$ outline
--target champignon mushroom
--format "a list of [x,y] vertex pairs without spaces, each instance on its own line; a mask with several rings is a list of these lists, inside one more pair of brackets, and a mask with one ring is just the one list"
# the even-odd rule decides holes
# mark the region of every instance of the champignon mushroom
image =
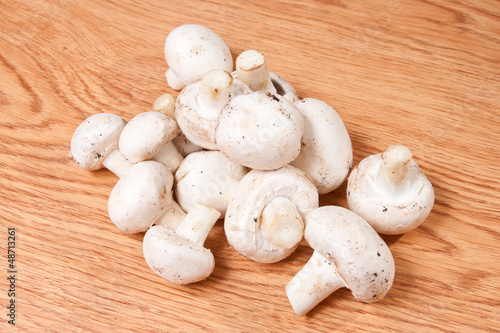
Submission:
[[[176,99],[170,94],[166,93],[161,95],[157,98],[153,104],[153,111],[157,111],[162,113],[168,116],[174,120],[176,120],[175,113],[175,109]],[[193,152],[199,151],[203,149],[202,147],[196,145],[189,140],[181,130],[178,134],[172,141],[172,142],[180,154],[184,157]]]
[[382,239],[369,224],[358,215],[351,211],[341,207],[329,206],[324,206],[311,211],[305,218],[306,225],[304,237],[314,250],[313,255],[303,268],[292,278],[286,286],[286,292],[290,302],[296,314],[300,316],[304,315],[331,294],[341,287],[347,287],[358,301],[367,302],[372,302],[380,300],[386,295],[392,285],[395,272],[394,260],[390,250]]
[[382,234],[394,235],[408,232],[419,226],[431,212],[435,199],[432,185],[418,165],[412,158],[411,152],[407,147],[400,145],[391,145],[383,153],[370,156],[361,161],[358,166],[354,168],[348,179],[347,190],[347,200],[349,208],[361,216],[378,232]]
[[230,199],[233,195],[239,182],[248,171],[246,168],[233,162],[227,158],[219,151],[199,151],[188,155],[180,165],[175,174],[175,193],[177,201],[184,211],[190,212],[195,206],[198,203],[217,209],[223,218],[224,216]]
[[219,116],[215,136],[218,148],[230,159],[234,162],[253,169],[266,170],[278,169],[294,160],[300,152],[304,123],[303,116],[293,103],[282,97],[267,93],[259,91],[234,97],[226,105]]
[[220,69],[230,72],[233,70],[233,63],[232,56],[229,49],[221,37],[207,27],[195,24],[186,24],[173,29],[166,38],[164,51],[166,60],[169,68],[166,72],[167,81],[170,87],[176,90],[180,90],[188,84],[195,82],[201,79],[204,74],[213,69]]
[[174,231],[160,225],[153,226],[146,233],[143,242],[143,251],[146,262],[155,273],[169,281],[176,284],[187,284],[196,282],[207,278],[214,270],[215,264],[213,255],[209,249],[205,249],[203,245],[210,231],[221,214],[216,209],[201,205],[197,205],[194,209],[189,212],[179,227]]
[[241,254],[257,262],[268,263],[276,262],[285,258],[293,252],[302,238],[304,226],[303,217],[312,210],[318,207],[318,192],[312,181],[305,173],[298,169],[288,165],[279,169],[270,171],[252,170],[243,177],[238,185],[228,206],[224,223],[225,234],[231,246]]
[[185,136],[194,144],[201,147],[214,150],[218,149],[215,139],[215,132],[218,117],[223,107],[235,96],[252,91],[246,85],[237,79],[234,79],[230,73],[223,70],[212,70],[204,75],[202,80],[187,85],[179,94],[176,101],[175,111],[177,122]]
[[120,230],[126,233],[136,233],[145,231],[164,213],[171,204],[171,193],[174,179],[172,173],[166,166],[159,162],[153,161],[144,161],[133,165],[126,174],[117,183],[111,191],[108,202],[108,213],[111,220]]
[[171,94],[167,93],[160,95],[155,101],[152,106],[154,112],[155,111],[160,112],[173,119],[174,120],[176,120],[175,115],[175,104],[176,100]]
[[97,170],[104,167],[121,177],[126,174],[131,165],[123,156],[118,149],[118,143],[119,137],[126,123],[120,116],[109,113],[99,113],[91,116],[84,120],[74,131],[71,141],[71,151],[74,161],[81,167],[87,170]]
[[254,91],[261,91],[282,96],[293,103],[297,101],[298,97],[296,91],[286,80],[274,73],[268,71],[267,64],[264,56],[261,52],[254,50],[246,50],[239,55],[236,60],[236,77],[245,83]]
[[351,141],[348,133],[342,120],[335,110],[328,104],[320,100],[312,98],[306,98],[294,103],[304,116],[305,121],[304,134],[302,138],[302,145],[300,153],[296,159],[289,163],[307,173],[313,180],[320,194],[324,194],[332,191],[336,189],[346,180],[353,161],[353,153]]
[[178,165],[182,162],[183,158],[174,145],[172,141],[178,133],[177,123],[171,118],[160,112],[154,111],[149,111],[140,113],[131,119],[125,126],[121,133],[119,141],[119,148],[124,157],[133,164],[142,161],[153,159],[163,163],[173,171],[177,169]]

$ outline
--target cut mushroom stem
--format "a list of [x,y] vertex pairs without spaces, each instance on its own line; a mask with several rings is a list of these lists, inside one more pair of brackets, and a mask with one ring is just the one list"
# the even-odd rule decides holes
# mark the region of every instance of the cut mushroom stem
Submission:
[[127,161],[120,151],[118,149],[114,149],[103,161],[102,164],[104,167],[112,172],[120,178],[122,178],[129,170],[132,165],[131,163]]
[[203,76],[202,81],[202,87],[198,102],[203,107],[220,109],[230,101],[232,91],[231,87],[233,82],[233,78],[231,74],[223,70],[212,70]]
[[377,176],[377,181],[381,184],[387,184],[386,189],[388,191],[395,192],[404,191],[409,185],[409,178],[410,162],[412,157],[412,153],[407,147],[400,145],[391,145],[381,155],[380,167]]
[[184,158],[172,141],[166,143],[156,155],[154,155],[153,160],[160,162],[166,165],[170,170],[175,171],[183,160]]
[[173,68],[168,68],[166,72],[165,71],[165,76],[168,84],[172,89],[176,90],[180,90],[187,84],[184,82],[180,79],[179,78],[172,69]]
[[263,91],[275,94],[277,93],[276,89],[273,84],[269,73],[264,55],[258,51],[254,50],[248,50],[241,53],[236,60],[236,71],[238,79],[244,82],[254,91]]
[[175,231],[177,235],[191,242],[199,245],[203,245],[210,231],[221,215],[220,212],[210,207],[199,204],[187,214],[182,222]]
[[312,256],[304,266],[289,282],[286,287],[286,292],[295,313],[300,316],[304,315],[335,291],[345,286],[344,282],[337,273],[335,266],[330,263],[325,257],[315,250]]
[[175,200],[171,200],[171,201],[165,212],[154,224],[157,225],[161,225],[168,228],[168,229],[173,230],[177,229],[187,215],[177,202]]
[[285,197],[276,197],[269,202],[264,209],[261,216],[261,227],[266,231],[270,241],[276,246],[284,248],[291,248],[297,245],[301,240],[303,236],[304,224],[300,214],[297,209],[296,205],[289,199]]

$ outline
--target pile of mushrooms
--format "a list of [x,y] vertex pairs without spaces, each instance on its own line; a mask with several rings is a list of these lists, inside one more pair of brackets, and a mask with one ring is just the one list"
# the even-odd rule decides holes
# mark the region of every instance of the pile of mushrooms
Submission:
[[[212,30],[196,24],[178,26],[167,35],[164,54],[168,65],[166,76],[169,87],[180,91],[176,99],[170,93],[159,96],[150,109],[127,121],[111,113],[97,113],[84,120],[76,129],[71,141],[71,153],[77,164],[86,170],[108,169],[120,177],[109,196],[108,209],[110,220],[124,233],[144,233],[143,250],[145,261],[156,274],[175,284],[189,284],[208,278],[216,265],[211,250],[204,247],[205,240],[217,220],[222,219],[228,243],[240,254],[261,263],[274,263],[287,257],[302,243],[315,249],[311,259],[286,285],[286,294],[296,314],[304,315],[338,288],[348,287],[358,301],[372,302],[382,299],[393,285],[395,267],[391,251],[379,234],[396,234],[408,232],[422,223],[431,211],[434,201],[433,187],[411,156],[408,148],[398,145],[389,146],[383,153],[368,157],[352,170],[353,152],[350,138],[342,119],[332,107],[321,100],[299,97],[291,84],[268,69],[264,55],[256,50],[243,51],[237,58],[234,67],[231,53],[225,42]],[[334,191],[346,181],[348,209],[334,206],[319,207],[319,195]]]

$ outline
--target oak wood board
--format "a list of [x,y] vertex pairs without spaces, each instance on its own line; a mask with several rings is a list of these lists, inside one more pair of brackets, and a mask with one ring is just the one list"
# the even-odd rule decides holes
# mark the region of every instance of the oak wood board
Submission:
[[[2,273],[0,331],[5,332],[304,332],[494,332],[500,330],[500,147],[500,2],[489,0],[472,2],[424,0],[354,1],[167,1],[5,1],[0,2],[2,17],[0,21],[0,243]],[[118,177],[106,170],[91,172],[79,168],[71,157],[69,144],[74,130],[86,117],[101,112],[115,113],[127,120],[141,112],[150,111],[155,98],[164,93],[179,94],[166,84],[163,46],[167,34],[177,26],[193,22],[211,28],[225,40],[234,58],[245,49],[257,49],[265,55],[269,69],[287,79],[302,97],[319,98],[334,107],[344,121],[353,143],[354,165],[394,143],[409,146],[413,156],[434,186],[436,198],[432,213],[418,229],[400,236],[382,236],[392,251],[397,268],[393,287],[383,300],[369,304],[356,301],[346,288],[336,291],[305,316],[295,316],[283,287],[311,256],[312,249],[301,245],[289,258],[274,264],[258,264],[236,253],[225,239],[222,220],[216,223],[205,244],[215,255],[216,269],[206,281],[184,286],[174,285],[151,272],[142,255],[142,234],[125,235],[108,220],[107,199]],[[9,324],[8,237],[8,228],[15,228],[15,325]],[[338,190],[320,197],[320,204],[347,207],[345,182]]]

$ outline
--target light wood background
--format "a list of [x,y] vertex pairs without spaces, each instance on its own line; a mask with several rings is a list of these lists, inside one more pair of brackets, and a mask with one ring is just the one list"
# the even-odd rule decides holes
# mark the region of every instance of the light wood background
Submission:
[[[16,227],[17,237],[16,328],[7,325],[7,280],[0,278],[0,331],[5,332],[276,332],[280,331],[421,332],[491,332],[500,330],[500,147],[500,1],[417,0],[359,1],[176,1],[17,1],[1,0],[0,41],[0,270],[7,276],[7,227]],[[178,95],[166,85],[163,43],[170,30],[184,23],[198,23],[211,28],[225,40],[235,57],[245,49],[257,49],[265,54],[270,68],[293,84],[301,97],[316,97],[334,106],[343,119],[354,143],[354,163],[393,144],[406,144],[435,187],[436,202],[432,213],[420,228],[402,236],[385,237],[396,261],[396,279],[387,297],[375,304],[358,303],[347,289],[338,290],[303,318],[294,315],[283,288],[313,252],[302,245],[292,256],[276,264],[259,264],[242,257],[229,247],[224,235],[222,222],[218,222],[205,243],[216,257],[215,273],[204,282],[176,287],[152,273],[142,257],[142,235],[122,235],[107,218],[107,197],[118,178],[106,170],[91,173],[78,168],[70,156],[69,144],[74,129],[84,118],[99,112],[112,112],[128,120],[140,112],[149,111],[155,98],[165,92]],[[321,197],[321,204],[346,205],[344,184],[338,191]]]

